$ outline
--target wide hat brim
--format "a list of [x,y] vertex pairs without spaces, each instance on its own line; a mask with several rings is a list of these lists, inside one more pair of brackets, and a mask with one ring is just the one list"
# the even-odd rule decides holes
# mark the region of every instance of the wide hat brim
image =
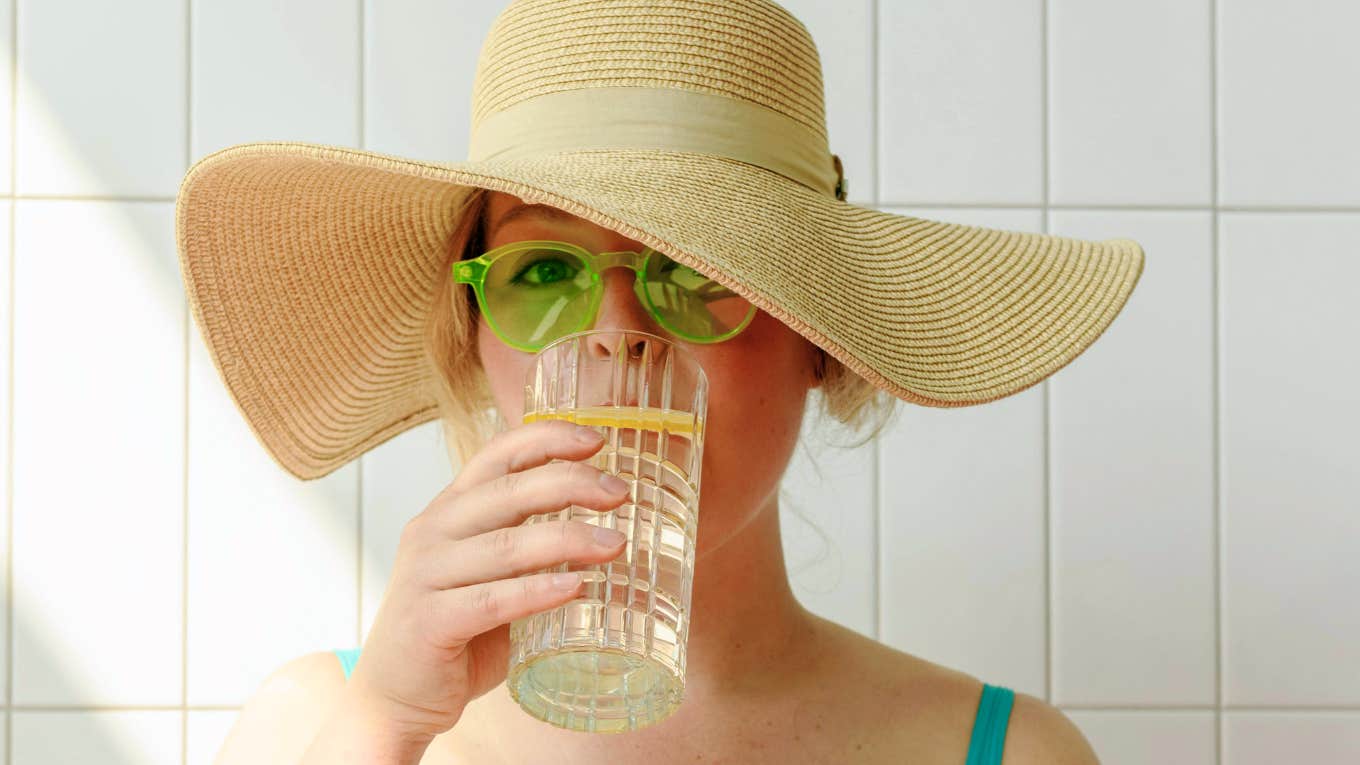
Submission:
[[184,175],[176,203],[176,237],[182,276],[195,322],[227,390],[259,441],[282,467],[301,480],[319,479],[405,430],[439,417],[423,352],[423,325],[463,197],[475,186],[558,207],[646,244],[724,284],[816,344],[874,385],[907,402],[934,407],[973,406],[1013,395],[1042,381],[1080,355],[1113,322],[1142,274],[1144,251],[1129,238],[1094,241],[973,226],[885,213],[837,200],[766,169],[719,156],[649,150],[580,150],[533,158],[437,163],[342,147],[298,142],[259,142],[234,145],[204,156]]

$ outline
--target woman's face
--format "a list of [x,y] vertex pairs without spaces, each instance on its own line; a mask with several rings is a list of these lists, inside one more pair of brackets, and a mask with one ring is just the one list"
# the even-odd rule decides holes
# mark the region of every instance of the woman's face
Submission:
[[[647,331],[682,345],[700,362],[709,380],[708,418],[701,481],[701,518],[697,557],[720,546],[749,521],[772,499],[797,441],[807,391],[815,385],[816,346],[761,309],[743,331],[729,340],[712,344],[684,343],[659,326],[633,293],[633,272],[613,267],[603,274],[604,292],[593,329],[621,329]],[[524,240],[559,240],[596,252],[644,249],[644,244],[562,211],[520,216],[501,225],[502,217],[522,203],[518,196],[488,191],[486,249]],[[498,409],[508,423],[520,423],[523,412],[523,381],[534,357],[504,344],[479,313],[477,341],[481,359]]]

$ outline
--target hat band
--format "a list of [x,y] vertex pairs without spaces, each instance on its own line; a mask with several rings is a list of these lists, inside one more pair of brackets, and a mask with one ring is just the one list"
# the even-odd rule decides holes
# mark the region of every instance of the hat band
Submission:
[[472,131],[468,160],[514,159],[587,149],[649,149],[718,155],[768,169],[816,191],[834,195],[842,178],[824,139],[808,127],[769,108],[737,98],[678,88],[625,87],[595,87],[543,94],[523,101],[483,119]]

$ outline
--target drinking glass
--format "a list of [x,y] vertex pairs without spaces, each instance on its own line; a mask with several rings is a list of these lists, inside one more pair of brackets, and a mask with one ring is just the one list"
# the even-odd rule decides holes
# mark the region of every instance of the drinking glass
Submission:
[[584,582],[580,596],[564,605],[511,622],[507,686],[512,696],[525,712],[564,729],[602,733],[625,732],[657,723],[673,712],[683,699],[686,653],[697,528],[704,425],[707,413],[708,381],[699,363],[687,349],[651,333],[619,330],[592,330],[566,335],[538,351],[525,381],[523,422],[554,418],[595,427],[606,442],[587,462],[626,481],[630,488],[625,503],[604,513],[575,505],[527,518],[524,524],[573,519],[623,531],[628,540],[618,558],[603,564],[564,563],[541,571],[582,571]]

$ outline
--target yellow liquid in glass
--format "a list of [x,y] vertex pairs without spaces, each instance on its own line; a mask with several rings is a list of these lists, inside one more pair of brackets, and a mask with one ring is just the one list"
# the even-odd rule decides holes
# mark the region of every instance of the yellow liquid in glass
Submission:
[[696,430],[702,436],[703,424],[702,418],[696,418],[692,413],[648,407],[592,406],[564,410],[541,412],[531,412],[524,415],[523,422],[526,424],[541,420],[558,419],[589,426],[647,430],[659,432],[663,430],[667,433],[693,439]]
[[690,476],[699,456],[694,450],[696,432],[702,436],[702,421],[690,413],[654,408],[597,406],[525,414],[524,423],[556,418],[604,429],[605,444],[588,462],[631,483],[629,500],[605,513],[573,506],[563,511],[530,518],[529,523],[569,518],[611,527],[628,534],[628,544],[615,560],[602,564],[562,564],[545,571],[582,571],[584,582],[579,597],[560,607],[511,622],[512,649],[506,686],[516,702],[532,716],[566,729],[599,733],[624,732],[652,725],[670,715],[683,699],[685,654],[699,496]]

